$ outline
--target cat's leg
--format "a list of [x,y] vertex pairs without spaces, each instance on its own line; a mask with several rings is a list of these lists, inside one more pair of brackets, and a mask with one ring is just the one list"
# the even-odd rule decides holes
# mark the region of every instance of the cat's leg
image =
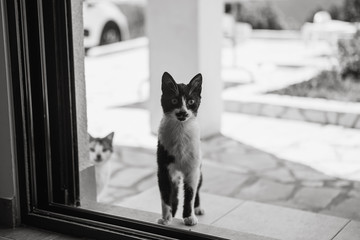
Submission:
[[196,192],[198,185],[200,177],[200,172],[201,171],[197,170],[190,173],[188,175],[184,176],[184,203],[183,214],[183,218],[185,225],[191,226],[196,225],[198,221],[196,215],[195,217],[195,212],[194,208]]
[[101,165],[95,165],[95,172],[96,188],[97,202],[101,202],[102,200],[103,194],[102,196],[103,189],[104,191],[105,181],[103,171],[103,169]]
[[109,189],[111,173],[111,162],[106,162],[99,166],[99,167],[101,175],[101,186],[99,192],[99,193],[97,196],[97,201],[100,202],[107,203],[109,200],[109,196],[108,198],[109,193]]
[[158,219],[158,223],[160,224],[167,225],[171,223],[172,219],[171,195],[172,189],[172,184],[168,169],[163,167],[162,167],[158,169],[158,181],[161,198],[162,202],[161,201],[162,209],[162,218]]
[[179,182],[180,181],[176,181],[174,182],[173,180],[172,184],[171,201],[172,213],[172,217],[175,217],[177,211],[179,199],[178,201]]
[[203,180],[202,174],[200,171],[200,175],[199,182],[197,188],[195,199],[195,203],[194,208],[196,216],[197,215],[203,215],[205,213],[204,209],[201,208],[200,203],[200,198],[199,194],[200,188],[202,184],[202,178]]

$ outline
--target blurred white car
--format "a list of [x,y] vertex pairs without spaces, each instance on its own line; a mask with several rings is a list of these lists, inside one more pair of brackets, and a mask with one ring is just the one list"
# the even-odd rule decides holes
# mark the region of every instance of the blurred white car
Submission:
[[113,43],[120,41],[127,40],[129,37],[129,28],[127,19],[118,6],[114,3],[110,1],[98,0],[100,1],[92,0],[85,0],[83,3],[84,34],[84,47],[86,48]]

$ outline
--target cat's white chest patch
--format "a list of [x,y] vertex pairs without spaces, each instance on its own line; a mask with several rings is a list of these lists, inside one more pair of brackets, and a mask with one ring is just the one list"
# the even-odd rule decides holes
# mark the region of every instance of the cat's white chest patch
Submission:
[[159,133],[159,140],[160,142],[168,152],[171,155],[175,157],[175,161],[178,166],[183,164],[196,166],[200,164],[200,158],[201,160],[200,151],[200,133],[198,124],[195,118],[189,120],[185,122],[181,122],[173,119],[164,117],[160,124]]

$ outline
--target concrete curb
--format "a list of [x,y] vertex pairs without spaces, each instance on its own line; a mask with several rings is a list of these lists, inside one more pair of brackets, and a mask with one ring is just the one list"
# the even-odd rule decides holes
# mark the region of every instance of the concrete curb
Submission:
[[324,124],[329,124],[352,128],[360,129],[360,104],[358,103],[342,102],[330,100],[298,97],[280,95],[270,94],[256,94],[237,96],[230,96],[225,93],[223,98],[225,111],[242,113],[246,114],[271,117],[275,118],[296,120]]
[[97,46],[89,49],[86,54],[89,57],[96,57],[126,51],[132,50],[137,48],[146,47],[148,44],[148,38],[144,37],[140,37],[142,38],[139,38],[123,41],[116,43],[111,44],[102,46]]

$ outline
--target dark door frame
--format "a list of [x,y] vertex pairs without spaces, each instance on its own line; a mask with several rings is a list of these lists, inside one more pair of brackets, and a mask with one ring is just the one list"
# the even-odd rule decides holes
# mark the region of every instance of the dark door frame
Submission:
[[102,214],[79,208],[79,185],[77,132],[75,96],[73,46],[72,41],[71,0],[5,0],[7,25],[8,27],[12,91],[14,107],[16,150],[20,199],[21,223],[69,234],[101,239],[220,239],[212,236],[162,226],[126,218]]

